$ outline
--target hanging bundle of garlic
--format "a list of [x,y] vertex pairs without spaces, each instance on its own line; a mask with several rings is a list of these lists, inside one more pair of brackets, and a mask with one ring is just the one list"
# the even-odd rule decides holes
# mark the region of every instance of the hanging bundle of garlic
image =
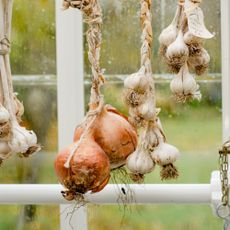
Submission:
[[104,78],[99,63],[100,58],[102,14],[99,0],[81,0],[75,1],[63,0],[63,9],[71,7],[79,9],[84,13],[85,21],[88,25],[88,29],[86,34],[89,49],[88,56],[93,75],[92,82],[89,110],[84,120],[76,129],[74,135],[74,142],[64,150],[59,153],[55,161],[55,169],[59,180],[65,187],[67,191],[63,191],[63,196],[68,200],[78,199],[79,200],[84,200],[83,194],[87,192],[100,192],[108,182],[110,177],[110,170],[118,168],[124,165],[128,156],[136,149],[137,141],[137,135],[134,127],[129,122],[127,118],[110,105],[105,105],[103,99],[100,89],[104,82]]
[[[156,108],[156,101],[154,83],[152,78],[151,59],[151,52],[153,36],[152,31],[150,7],[151,9],[151,0],[141,0],[141,20],[142,32],[141,63],[141,67],[139,71],[127,77],[124,82],[125,90],[124,99],[129,108],[130,119],[139,129],[139,137],[138,146],[135,152],[130,155],[127,160],[127,166],[131,173],[131,178],[136,182],[142,182],[144,178],[144,174],[149,173],[153,170],[156,164],[162,165],[161,178],[164,179],[176,178],[178,174],[177,170],[173,164],[179,156],[179,151],[174,147],[166,143],[166,140],[158,115],[161,110]],[[166,43],[170,43],[172,41],[165,41]],[[172,31],[169,27],[168,31]]]
[[24,108],[22,103],[18,100],[16,95],[13,91],[12,78],[11,74],[9,53],[10,51],[10,38],[11,22],[12,14],[13,0],[0,0],[0,79],[0,144],[0,164],[11,155],[17,152],[20,156],[27,157],[36,152],[40,150],[40,146],[37,143],[37,138],[34,132],[27,130],[23,127],[19,125],[19,123],[24,112]]
[[207,70],[210,61],[210,57],[207,51],[203,47],[204,40],[212,38],[213,36],[206,28],[204,24],[204,15],[199,5],[202,0],[179,0],[177,10],[174,18],[171,24],[165,29],[161,33],[159,37],[160,47],[159,52],[168,66],[170,71],[177,74],[173,79],[170,85],[171,90],[177,101],[185,102],[187,100],[194,99],[201,100],[201,94],[199,90],[199,86],[196,82],[195,77],[189,73],[189,69],[193,70],[198,75],[204,74]]

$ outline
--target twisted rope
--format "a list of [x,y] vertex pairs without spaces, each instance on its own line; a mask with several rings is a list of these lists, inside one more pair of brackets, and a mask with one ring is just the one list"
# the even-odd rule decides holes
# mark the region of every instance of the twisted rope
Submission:
[[140,18],[142,31],[142,35],[141,37],[142,41],[141,54],[141,65],[145,67],[145,73],[151,76],[152,75],[151,62],[151,51],[153,39],[153,35],[151,23],[151,14],[150,10],[151,6],[151,0],[141,0],[141,14]]
[[86,33],[87,40],[88,44],[88,58],[91,65],[92,77],[92,83],[90,99],[90,104],[89,102],[90,109],[86,116],[86,117],[80,126],[84,126],[84,131],[81,136],[78,142],[74,144],[73,148],[72,148],[69,156],[64,166],[69,169],[70,165],[70,162],[74,154],[91,129],[96,119],[103,109],[104,105],[103,95],[101,94],[100,89],[104,82],[104,79],[102,71],[100,67],[100,54],[102,38],[101,30],[102,20],[102,11],[98,0],[77,0],[79,1],[63,0],[63,9],[67,9],[70,7],[76,8],[82,11],[84,15],[84,22],[88,24],[88,29]]

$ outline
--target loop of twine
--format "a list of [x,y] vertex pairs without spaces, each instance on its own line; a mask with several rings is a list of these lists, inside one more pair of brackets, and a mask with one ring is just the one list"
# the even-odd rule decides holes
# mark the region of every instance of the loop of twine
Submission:
[[[5,34],[4,38],[0,39],[0,43],[2,46],[2,48],[0,50],[0,55],[6,55],[10,52],[10,48],[11,44],[10,41],[6,35]],[[8,48],[3,48],[3,46],[5,46]]]

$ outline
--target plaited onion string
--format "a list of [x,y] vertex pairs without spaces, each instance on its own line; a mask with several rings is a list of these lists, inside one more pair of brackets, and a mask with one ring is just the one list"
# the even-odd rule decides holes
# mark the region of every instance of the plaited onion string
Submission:
[[64,150],[59,153],[55,161],[55,169],[59,180],[65,187],[67,191],[63,191],[63,196],[68,200],[78,199],[78,201],[84,199],[83,196],[86,192],[100,192],[108,182],[110,177],[110,170],[118,168],[124,165],[127,157],[136,149],[137,141],[137,136],[134,127],[129,123],[127,118],[110,105],[105,105],[100,89],[104,82],[104,77],[100,65],[100,53],[102,38],[101,32],[102,20],[102,11],[98,0],[93,0],[71,1],[63,0],[63,8],[67,9],[70,7],[76,8],[82,11],[84,16],[84,22],[89,26],[86,35],[88,46],[88,58],[91,65],[92,77],[92,84],[90,96],[89,109],[82,123],[77,126],[74,135],[74,142]]
[[151,53],[153,37],[151,22],[151,12],[150,12],[152,1],[150,0],[141,0],[141,12],[140,19],[142,31],[141,42],[142,40],[141,53],[141,67],[138,72],[127,77],[124,82],[125,89],[124,100],[129,108],[130,120],[135,126],[139,128],[139,133],[138,146],[135,152],[130,155],[127,160],[127,166],[131,173],[131,177],[134,181],[139,183],[143,182],[144,176],[146,173],[150,173],[154,168],[156,163],[162,166],[161,173],[161,178],[166,179],[177,178],[178,172],[176,168],[173,164],[179,155],[179,151],[174,147],[166,143],[166,139],[158,116],[160,109],[156,108],[156,99],[154,83],[152,76],[151,59]]

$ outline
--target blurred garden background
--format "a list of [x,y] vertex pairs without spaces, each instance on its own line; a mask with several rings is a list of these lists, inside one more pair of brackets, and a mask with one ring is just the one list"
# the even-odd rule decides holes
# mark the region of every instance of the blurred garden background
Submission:
[[[58,183],[53,168],[53,162],[57,151],[57,110],[55,32],[55,0],[39,0],[35,1],[23,0],[14,0],[11,61],[14,77],[15,89],[25,106],[24,125],[35,129],[42,147],[42,151],[28,159],[21,159],[16,156],[5,162],[0,169],[0,183]],[[202,6],[204,10],[207,27],[217,35],[211,40],[206,42],[205,47],[209,51],[211,58],[209,73],[198,79],[203,97],[201,102],[192,102],[184,104],[179,104],[174,101],[169,90],[169,82],[172,77],[168,72],[158,56],[158,38],[160,31],[170,23],[176,8],[176,0],[153,0],[153,29],[154,33],[153,62],[152,62],[157,93],[157,104],[162,110],[160,116],[168,141],[179,148],[181,152],[181,157],[177,164],[180,172],[180,179],[166,183],[209,183],[212,170],[218,169],[218,149],[221,145],[221,58],[220,35],[220,8],[219,1],[211,0],[202,2]],[[104,14],[102,57],[101,64],[106,70],[106,83],[104,90],[106,102],[111,104],[127,115],[127,110],[122,102],[122,81],[126,75],[137,71],[140,63],[139,53],[140,45],[139,10],[139,1],[129,0],[101,0]],[[89,230],[122,229],[129,230],[214,230],[222,228],[222,221],[213,216],[211,207],[204,205],[165,205],[131,206],[124,212],[123,206],[101,206],[89,205],[88,214]],[[18,206],[0,206],[0,230],[10,230],[59,229],[59,206]],[[85,110],[87,106],[90,84],[90,68],[87,59],[87,45],[84,43],[85,53]],[[145,183],[161,183],[158,169],[146,177]]]

